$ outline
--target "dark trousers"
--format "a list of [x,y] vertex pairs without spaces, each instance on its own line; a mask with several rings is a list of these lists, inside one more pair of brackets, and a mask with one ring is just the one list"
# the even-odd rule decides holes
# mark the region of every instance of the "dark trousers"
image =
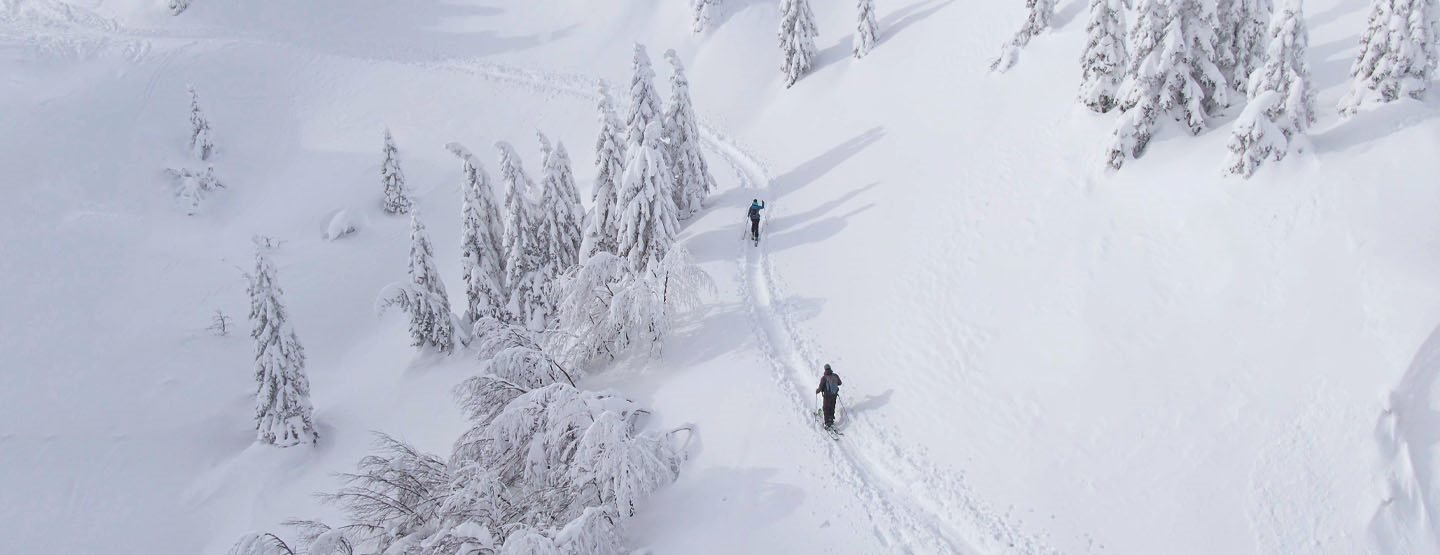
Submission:
[[836,402],[838,398],[838,395],[822,395],[823,401],[823,410],[824,422],[826,426],[831,426],[834,422],[834,417]]
[[752,238],[758,241],[759,226],[760,220],[757,218],[752,218],[751,220],[752,224],[751,228],[752,232]]

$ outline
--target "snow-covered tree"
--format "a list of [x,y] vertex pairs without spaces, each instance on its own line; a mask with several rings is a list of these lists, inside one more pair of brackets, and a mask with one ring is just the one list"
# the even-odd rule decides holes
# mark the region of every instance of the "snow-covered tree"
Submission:
[[[567,150],[562,142],[550,148],[545,160],[541,182],[540,218],[539,227],[544,249],[545,278],[548,283],[560,274],[573,268],[579,261],[582,236],[583,209],[575,183]],[[542,136],[542,143],[548,143]]]
[[711,26],[711,21],[716,7],[720,2],[720,0],[691,0],[692,14],[692,30],[696,33],[701,33]]
[[1213,4],[1200,0],[1141,0],[1129,43],[1133,49],[1128,78],[1122,88],[1119,106],[1123,111],[1108,152],[1108,165],[1117,170],[1128,159],[1142,156],[1161,117],[1167,114],[1182,122],[1193,135],[1208,127],[1208,116],[1215,110],[1228,104],[1227,84],[1216,63]]
[[166,173],[173,179],[175,187],[175,198],[177,206],[188,215],[193,215],[198,211],[206,196],[214,191],[225,187],[215,176],[213,167],[208,165],[203,173],[187,169],[167,169]]
[[265,247],[257,245],[254,273],[249,276],[251,335],[255,342],[256,418],[257,438],[259,442],[282,447],[315,443],[318,436],[313,421],[309,383],[305,371],[305,354],[292,327],[282,300],[283,293],[276,280],[276,272]]
[[187,86],[191,101],[189,118],[191,126],[191,132],[189,142],[189,148],[194,156],[203,161],[209,161],[215,150],[213,142],[211,125],[200,107],[198,95],[193,86]]
[[662,259],[673,244],[678,231],[675,205],[671,192],[674,180],[665,156],[661,128],[658,123],[652,123],[645,133],[643,144],[627,149],[628,157],[618,196],[617,230],[617,254],[628,260],[633,271],[640,273]]
[[818,55],[815,39],[818,35],[818,29],[808,0],[780,0],[779,10],[780,16],[779,39],[782,58],[782,71],[788,88],[792,86],[811,69]]
[[700,210],[705,200],[715,186],[702,153],[698,121],[692,105],[688,83],[682,64],[674,50],[668,50],[665,55],[673,68],[671,83],[672,94],[664,122],[664,129],[671,169],[675,182],[672,194],[679,219],[686,219]]
[[1002,47],[1001,54],[991,62],[991,71],[1003,72],[1009,70],[1018,60],[1020,50],[1027,46],[1030,41],[1050,28],[1055,10],[1056,0],[1026,0],[1027,14],[1026,20],[1019,30]]
[[615,219],[617,208],[617,193],[619,182],[623,175],[625,159],[624,142],[621,125],[616,115],[607,82],[600,83],[600,101],[598,107],[601,129],[596,142],[595,164],[597,173],[592,193],[592,208],[585,223],[585,229],[582,243],[582,258],[587,258],[597,252],[614,252],[618,235]]
[[467,307],[461,319],[469,326],[485,317],[505,318],[508,298],[504,285],[504,260],[502,256],[502,238],[504,234],[504,225],[490,181],[482,163],[462,145],[451,142],[445,147],[462,161],[464,200],[462,206],[462,270],[466,289]]
[[384,132],[384,144],[383,151],[384,159],[380,168],[380,173],[384,192],[383,207],[386,213],[393,214],[404,214],[409,212],[413,205],[409,197],[404,176],[399,163],[398,152],[390,132],[387,128]]
[[1435,75],[1437,64],[1440,60],[1440,10],[1436,0],[1372,0],[1367,27],[1361,39],[1361,50],[1351,69],[1352,89],[1340,102],[1341,113],[1352,116],[1363,105],[1374,102],[1389,102],[1399,99],[1402,95],[1418,99],[1423,97]]
[[382,308],[396,304],[409,313],[412,346],[433,349],[442,353],[452,352],[456,341],[455,318],[451,310],[447,292],[435,266],[433,249],[424,226],[419,217],[418,211],[411,211],[411,248],[409,262],[409,281],[388,285],[381,294]]
[[1079,100],[1092,110],[1102,113],[1108,112],[1115,107],[1118,101],[1116,95],[1124,76],[1127,61],[1125,48],[1124,27],[1122,20],[1125,8],[1121,0],[1089,0],[1089,18],[1087,26],[1088,42],[1081,57],[1082,73],[1082,82],[1079,92]]
[[1228,147],[1231,152],[1226,172],[1249,177],[1265,159],[1282,160],[1290,149],[1290,141],[1298,135],[1304,134],[1315,121],[1315,92],[1311,82],[1307,59],[1308,37],[1300,0],[1284,0],[1285,5],[1272,21],[1268,32],[1269,44],[1264,65],[1250,76],[1247,94],[1253,99],[1237,121]]
[[858,18],[857,29],[853,45],[853,57],[858,58],[863,58],[873,49],[877,42],[879,34],[874,5],[874,0],[858,0]]
[[501,180],[504,187],[504,210],[507,217],[502,243],[505,254],[505,285],[509,294],[506,309],[511,321],[534,330],[544,329],[548,311],[548,300],[545,296],[545,282],[543,273],[543,249],[539,226],[540,218],[531,196],[535,186],[524,170],[519,155],[509,143],[498,141],[495,145],[499,154]]
[[1264,61],[1266,49],[1266,32],[1272,12],[1271,0],[1219,0],[1217,12],[1217,64],[1228,83],[1243,91],[1250,76]]
[[178,15],[188,9],[191,0],[169,0],[169,9],[172,15]]
[[654,84],[655,75],[651,61],[643,44],[635,44],[631,83],[628,90],[630,101],[625,123],[625,147],[626,151],[640,146],[644,141],[646,129],[653,123],[663,121],[664,113],[660,96]]

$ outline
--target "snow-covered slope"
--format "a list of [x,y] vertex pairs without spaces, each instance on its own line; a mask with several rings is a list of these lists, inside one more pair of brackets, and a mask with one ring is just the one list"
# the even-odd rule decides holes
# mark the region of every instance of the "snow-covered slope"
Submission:
[[[392,129],[452,291],[459,291],[459,164],[441,145],[459,140],[491,163],[493,141],[510,140],[538,172],[537,128],[568,144],[587,189],[597,79],[626,80],[634,41],[685,59],[719,190],[682,235],[719,290],[652,363],[617,367],[587,385],[620,389],[669,424],[696,423],[700,446],[678,481],[651,500],[632,523],[630,542],[659,552],[1426,553],[1438,545],[1433,328],[1438,324],[1440,100],[1397,102],[1342,121],[1335,113],[1368,2],[1315,0],[1306,5],[1321,116],[1310,149],[1243,181],[1219,178],[1228,124],[1193,139],[1171,127],[1119,174],[1099,171],[1112,120],[1074,104],[1085,2],[1061,1],[1053,32],[1035,39],[1010,73],[987,74],[989,60],[1022,16],[1022,2],[878,1],[882,42],[863,61],[850,58],[851,3],[813,2],[821,31],[818,69],[787,91],[777,67],[774,2],[726,0],[707,34],[691,35],[685,2],[453,1],[444,2],[199,0],[176,18],[157,0],[0,0],[0,159],[8,192],[0,230],[0,524],[12,552],[223,553],[242,532],[334,512],[312,498],[365,453],[373,429],[443,452],[464,426],[448,390],[476,370],[471,360],[416,358],[397,317],[374,315],[375,294],[404,274],[408,223],[378,212],[381,129]],[[252,446],[252,382],[243,280],[255,234],[284,240],[274,257],[308,364],[322,441],[313,449]],[[216,173],[227,186],[193,217],[173,208],[164,168],[185,166],[186,84],[194,84],[216,129]],[[845,436],[835,442],[814,429],[812,386],[826,361],[845,377]],[[756,248],[741,240],[743,209],[753,197],[769,200],[766,239]],[[322,237],[341,208],[368,221],[358,234],[331,242]],[[218,338],[205,329],[217,308],[239,321],[240,331]]]

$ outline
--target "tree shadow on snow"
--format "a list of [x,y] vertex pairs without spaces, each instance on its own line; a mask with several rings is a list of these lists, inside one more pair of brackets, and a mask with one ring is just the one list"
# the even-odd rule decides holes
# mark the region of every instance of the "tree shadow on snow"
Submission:
[[779,199],[804,186],[819,180],[847,160],[879,141],[884,135],[884,127],[875,127],[832,148],[774,179],[770,189],[772,198]]
[[[877,47],[910,26],[929,17],[955,0],[922,0],[888,14],[877,21],[879,36],[877,36]],[[842,37],[835,43],[818,52],[812,72],[818,72],[853,55],[855,35],[853,32]]]
[[1310,136],[1317,153],[1345,151],[1364,144],[1370,143],[1421,124],[1440,115],[1440,110],[1429,103],[1406,98],[1366,109],[1319,133]]

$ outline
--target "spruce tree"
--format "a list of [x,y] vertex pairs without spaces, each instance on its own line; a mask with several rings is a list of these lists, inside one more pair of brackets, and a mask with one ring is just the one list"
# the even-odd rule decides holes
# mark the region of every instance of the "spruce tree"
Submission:
[[1250,76],[1265,60],[1266,36],[1272,9],[1270,0],[1219,0],[1217,12],[1217,64],[1228,83],[1244,92]]
[[692,14],[692,30],[696,33],[701,33],[710,27],[713,11],[720,0],[691,0]]
[[875,13],[874,0],[858,0],[858,16],[857,29],[853,45],[853,56],[858,59],[867,55],[876,45],[878,38],[878,26]]
[[498,141],[495,145],[499,154],[501,179],[504,189],[504,210],[506,214],[506,225],[502,242],[505,253],[505,282],[509,295],[506,307],[510,320],[516,324],[535,330],[544,329],[547,312],[544,280],[542,274],[543,256],[538,227],[539,219],[531,197],[534,186],[524,169],[518,155],[509,143]]
[[600,87],[600,101],[598,107],[601,130],[597,138],[595,150],[596,177],[592,193],[592,208],[586,221],[581,257],[588,258],[598,252],[615,252],[618,234],[615,223],[618,185],[624,170],[624,141],[620,123],[615,112],[607,83],[601,82]]
[[251,337],[255,340],[256,420],[258,442],[283,447],[316,442],[318,435],[314,426],[308,379],[305,373],[305,354],[289,321],[282,299],[283,292],[276,281],[276,271],[268,256],[266,247],[257,244],[254,273],[250,275],[248,291],[251,299],[250,319],[252,323]]
[[1264,65],[1252,74],[1247,93],[1253,100],[1236,122],[1228,147],[1231,152],[1226,167],[1227,173],[1249,177],[1266,159],[1281,160],[1287,155],[1293,138],[1306,132],[1315,119],[1315,92],[1311,83],[1307,57],[1308,31],[1304,22],[1300,0],[1285,0],[1285,5],[1272,21],[1268,32],[1269,44]]
[[645,133],[640,147],[629,149],[627,163],[618,197],[619,210],[617,222],[618,228],[617,255],[627,261],[632,271],[638,274],[647,271],[659,263],[674,243],[678,228],[673,200],[669,193],[669,184],[674,182],[665,159],[661,128],[658,123],[652,123]]
[[1000,72],[1007,71],[1018,61],[1019,51],[1025,47],[1031,40],[1050,28],[1055,10],[1056,0],[1026,0],[1027,12],[1027,17],[1025,22],[1012,38],[1003,45],[1001,54],[991,62],[991,70]]
[[630,98],[629,109],[626,119],[626,130],[625,145],[626,149],[637,148],[643,143],[645,131],[652,122],[660,122],[663,117],[663,109],[660,97],[654,85],[654,71],[648,54],[644,46],[637,43],[634,51],[633,72],[629,90]]
[[568,154],[562,142],[549,149],[550,154],[545,157],[545,165],[542,171],[539,223],[540,237],[545,246],[543,261],[547,267],[544,273],[548,282],[560,274],[574,267],[579,261],[582,236],[581,224],[583,213]]
[[412,286],[409,306],[411,314],[411,332],[414,346],[432,348],[441,353],[448,353],[453,350],[456,338],[452,314],[447,292],[436,268],[433,250],[425,227],[420,219],[418,211],[411,211],[411,248],[409,260],[409,274]]
[[489,177],[480,161],[459,143],[448,143],[447,149],[462,160],[464,202],[462,206],[462,269],[466,290],[467,306],[462,321],[471,326],[485,317],[504,318],[508,316],[505,310],[508,298],[504,285],[504,261],[501,250],[504,225]]
[[383,160],[380,170],[384,196],[382,205],[385,212],[391,214],[405,214],[409,212],[413,205],[409,198],[404,176],[399,163],[398,152],[390,132],[387,128],[384,132]]
[[689,86],[682,64],[674,50],[669,50],[665,54],[673,69],[671,84],[672,95],[665,118],[665,128],[666,142],[669,148],[668,158],[671,162],[671,172],[675,180],[672,194],[677,210],[677,218],[688,219],[702,208],[704,200],[714,188],[714,179],[710,174],[701,150],[701,139],[699,135],[699,128],[689,92]]
[[207,118],[204,114],[199,104],[198,95],[193,86],[186,86],[191,100],[189,119],[191,126],[191,132],[189,142],[189,147],[193,155],[200,160],[209,161],[215,150],[213,142],[211,126]]
[[1123,25],[1121,20],[1124,10],[1121,0],[1089,0],[1089,21],[1087,26],[1088,42],[1081,57],[1082,73],[1082,82],[1079,92],[1079,100],[1093,111],[1107,113],[1117,105],[1117,92],[1124,77],[1125,67],[1127,63]]
[[1417,99],[1423,98],[1435,74],[1440,55],[1440,28],[1437,23],[1440,13],[1436,0],[1372,0],[1368,24],[1361,40],[1361,51],[1351,68],[1352,90],[1340,101],[1341,114],[1354,115],[1362,105],[1372,102],[1389,102],[1399,99],[1402,95]]
[[782,56],[782,71],[788,88],[792,86],[803,76],[809,72],[818,54],[814,39],[818,36],[818,30],[808,0],[780,0],[780,25],[778,34]]
[[1142,156],[1161,116],[1167,113],[1184,124],[1193,135],[1208,127],[1208,116],[1215,110],[1228,104],[1227,85],[1215,62],[1215,17],[1213,6],[1201,0],[1144,0],[1137,8],[1137,19],[1131,35],[1131,44],[1134,52],[1129,69],[1130,76],[1121,92],[1119,105],[1123,112],[1108,151],[1108,164],[1116,170],[1128,159]]

